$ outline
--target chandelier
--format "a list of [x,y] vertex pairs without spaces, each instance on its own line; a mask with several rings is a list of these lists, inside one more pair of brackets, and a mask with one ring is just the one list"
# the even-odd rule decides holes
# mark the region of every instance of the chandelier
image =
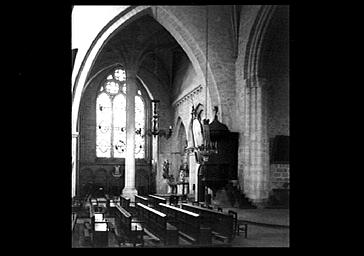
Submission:
[[173,127],[171,126],[170,125],[168,130],[165,130],[159,129],[159,105],[160,100],[153,100],[151,101],[153,105],[152,108],[153,108],[152,123],[152,128],[147,130],[146,133],[146,135],[151,136],[157,136],[164,137],[167,139],[171,138]]

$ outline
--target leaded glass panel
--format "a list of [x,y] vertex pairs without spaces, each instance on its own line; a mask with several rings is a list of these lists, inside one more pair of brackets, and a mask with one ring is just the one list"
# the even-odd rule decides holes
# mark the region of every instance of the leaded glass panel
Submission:
[[[104,86],[100,87],[99,93],[96,104],[96,153],[97,157],[114,158],[126,158],[126,94],[127,89],[126,80],[126,72],[122,69],[116,69],[113,74],[107,76]],[[145,158],[145,140],[144,136],[145,132],[145,105],[141,95],[142,95],[141,90],[138,89],[135,99],[135,127],[136,131],[135,138],[135,158]]]
[[114,98],[113,103],[113,123],[114,131],[113,136],[114,134],[113,143],[114,147],[113,149],[114,153],[114,157],[121,158],[125,158],[126,148],[126,100],[124,95],[123,94],[119,94]]
[[96,157],[111,157],[110,143],[111,145],[111,132],[112,118],[111,101],[109,97],[106,93],[102,93],[97,97],[96,108],[96,125],[97,123],[96,132]]
[[144,158],[145,156],[145,140],[143,134],[144,136],[145,130],[145,114],[144,103],[141,97],[139,96],[135,96],[135,128],[137,132],[136,131],[135,140],[135,158]]
[[113,81],[108,81],[105,87],[107,92],[111,94],[117,94],[119,91],[119,87],[118,83],[117,83]]
[[125,81],[126,77],[126,75],[125,71],[121,69],[116,69],[118,70],[115,70],[114,76],[116,80],[123,81]]

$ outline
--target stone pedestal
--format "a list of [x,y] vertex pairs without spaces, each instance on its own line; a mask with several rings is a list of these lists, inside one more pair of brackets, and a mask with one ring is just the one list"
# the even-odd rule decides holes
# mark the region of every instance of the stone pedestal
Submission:
[[122,195],[127,198],[131,198],[130,199],[133,203],[135,200],[135,195],[139,194],[138,193],[136,189],[135,188],[131,188],[125,187],[123,190]]

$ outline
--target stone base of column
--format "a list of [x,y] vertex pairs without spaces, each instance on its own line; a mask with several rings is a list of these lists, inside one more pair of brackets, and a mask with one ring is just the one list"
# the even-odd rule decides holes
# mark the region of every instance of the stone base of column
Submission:
[[268,205],[268,199],[252,199],[249,201],[251,201],[253,205],[257,207],[259,209],[263,209],[267,207]]
[[135,195],[139,194],[138,193],[136,189],[136,188],[125,187],[122,192],[122,196],[127,198],[131,198],[130,199],[131,202],[135,202]]

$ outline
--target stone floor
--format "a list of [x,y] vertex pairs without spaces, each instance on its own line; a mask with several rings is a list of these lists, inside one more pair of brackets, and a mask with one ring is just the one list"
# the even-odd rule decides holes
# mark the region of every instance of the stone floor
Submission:
[[239,220],[243,220],[248,222],[248,237],[244,239],[244,235],[236,236],[232,243],[232,247],[289,247],[289,209],[243,209],[235,208],[229,207],[231,208],[223,208],[223,211],[226,212],[230,210],[237,212]]
[[276,226],[289,227],[289,209],[244,209],[234,208],[230,207],[232,208],[223,208],[223,211],[226,212],[229,210],[237,211],[238,215],[238,219],[244,220],[252,223],[272,225]]

